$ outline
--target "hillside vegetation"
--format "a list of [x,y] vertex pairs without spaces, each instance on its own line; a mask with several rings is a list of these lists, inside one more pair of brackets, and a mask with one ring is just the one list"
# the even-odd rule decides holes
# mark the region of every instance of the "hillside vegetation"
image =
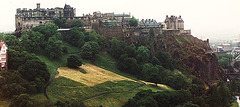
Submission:
[[[8,46],[8,60],[9,72],[0,72],[0,96],[6,99],[10,99],[10,106],[58,106],[62,107],[69,106],[124,106],[128,107],[141,106],[208,106],[214,107],[223,106],[230,106],[232,101],[232,86],[226,86],[220,82],[216,85],[212,86],[208,84],[211,87],[206,91],[205,84],[212,79],[208,77],[214,76],[214,80],[218,79],[222,80],[222,75],[218,68],[216,56],[205,51],[209,49],[203,42],[190,36],[172,35],[159,36],[157,41],[154,35],[146,36],[149,43],[141,45],[120,40],[116,38],[106,39],[106,37],[98,34],[94,31],[86,32],[85,29],[77,26],[70,29],[64,36],[57,31],[58,27],[50,22],[44,26],[38,26],[27,32],[23,31],[21,37],[16,37],[12,35],[4,35],[0,36],[5,41]],[[197,77],[190,74],[198,74]],[[200,79],[198,77],[205,77]]]
[[[143,83],[139,81],[139,82],[114,73],[114,72],[109,71],[102,68],[117,69],[110,66],[104,66],[102,65],[103,68],[98,67],[91,64],[86,64],[80,67],[80,68],[84,69],[87,73],[86,74],[82,73],[79,70],[81,69],[70,69],[65,67],[59,68],[59,75],[48,88],[47,92],[51,100],[56,101],[62,101],[62,102],[74,100],[85,100],[94,96],[96,96],[103,93],[107,93],[108,94],[104,95],[85,101],[84,102],[85,104],[90,106],[93,105],[116,106],[120,106],[124,104],[127,100],[128,99],[133,97],[136,93],[142,91],[140,90],[144,90],[151,89],[157,91],[164,90],[165,86],[164,85],[158,88],[149,86],[144,86],[134,90],[131,89],[133,89],[137,87],[142,85]],[[104,56],[109,56],[105,54],[101,55],[98,56],[101,57],[111,62],[116,63],[111,57],[106,57]],[[104,100],[106,101],[102,102],[101,100],[106,97],[106,96],[110,97]],[[115,93],[113,92],[125,92],[123,93]],[[97,102],[93,104],[88,102]],[[97,60],[101,63],[102,61]],[[66,73],[69,71],[71,73]],[[89,74],[93,73],[93,75]],[[111,102],[114,101],[115,103]],[[103,71],[105,72],[100,72]],[[120,100],[123,99],[125,100]]]

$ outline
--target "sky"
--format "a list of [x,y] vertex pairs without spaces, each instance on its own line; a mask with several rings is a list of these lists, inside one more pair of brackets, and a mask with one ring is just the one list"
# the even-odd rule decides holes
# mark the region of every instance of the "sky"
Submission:
[[240,38],[240,0],[143,0],[106,0],[46,0],[1,0],[0,7],[0,11],[1,15],[0,20],[0,32],[9,32],[15,30],[15,14],[17,8],[25,8],[32,9],[36,8],[36,3],[41,3],[41,8],[45,8],[64,7],[65,4],[68,4],[75,8],[76,8],[76,16],[81,16],[84,14],[91,14],[95,11],[100,11],[103,13],[110,12],[119,13],[130,13],[139,20],[144,19],[154,19],[159,22],[163,22],[167,16],[173,15],[177,16],[181,15],[184,21],[185,29],[191,29],[192,35],[201,39],[220,40],[230,40],[234,38]]

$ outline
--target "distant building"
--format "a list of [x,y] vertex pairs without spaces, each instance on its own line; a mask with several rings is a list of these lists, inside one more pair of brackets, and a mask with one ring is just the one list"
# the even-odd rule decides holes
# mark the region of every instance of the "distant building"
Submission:
[[64,9],[63,8],[64,17],[68,18],[69,17],[75,17],[76,15],[76,9],[72,7],[69,5],[65,4]]
[[48,9],[42,8],[40,7],[40,3],[37,3],[37,7],[36,9],[32,9],[22,8],[24,9],[19,8],[16,10],[15,21],[16,31],[28,30],[35,26],[44,25],[48,23],[53,23],[53,18],[61,18],[63,17],[68,18],[72,18],[76,16],[76,9],[72,7],[69,5],[65,4],[64,8],[57,7],[55,8],[46,8]]
[[122,14],[115,14],[114,12],[110,13],[102,13],[99,11],[95,11],[97,12],[93,12],[93,18],[98,19],[103,22],[103,24],[107,25],[108,26],[123,26],[128,25],[128,22],[131,16],[129,12],[129,14],[124,13]]
[[1,48],[0,52],[1,56],[0,61],[1,66],[0,69],[2,71],[7,71],[8,70],[7,63],[7,47],[4,41],[1,40],[0,45],[0,50]]
[[173,16],[173,15],[170,17],[169,18],[167,14],[166,17],[166,18],[164,22],[165,24],[165,29],[172,30],[184,30],[184,22],[182,18],[180,17],[182,16],[176,17],[178,16]]
[[142,19],[139,23],[139,27],[144,28],[148,28],[157,27],[161,27],[161,24],[156,21],[157,20],[149,19],[145,19],[147,20]]

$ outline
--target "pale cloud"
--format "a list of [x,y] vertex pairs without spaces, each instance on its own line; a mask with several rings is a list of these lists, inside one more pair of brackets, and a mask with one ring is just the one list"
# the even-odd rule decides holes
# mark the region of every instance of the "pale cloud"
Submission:
[[167,14],[168,15],[181,15],[185,23],[185,29],[192,29],[192,34],[198,37],[207,38],[230,39],[230,37],[237,37],[240,33],[240,0],[143,0],[145,1],[139,0],[87,0],[83,1],[75,0],[5,0],[1,1],[0,8],[1,13],[0,22],[0,31],[15,31],[15,16],[16,8],[36,8],[36,3],[41,3],[41,7],[46,8],[63,7],[65,3],[68,4],[77,9],[77,16],[81,16],[83,14],[87,14],[91,13],[95,11],[108,12],[123,13],[123,12],[127,13],[131,12],[131,14],[140,19],[147,19],[151,18],[155,19],[160,22],[163,22]]

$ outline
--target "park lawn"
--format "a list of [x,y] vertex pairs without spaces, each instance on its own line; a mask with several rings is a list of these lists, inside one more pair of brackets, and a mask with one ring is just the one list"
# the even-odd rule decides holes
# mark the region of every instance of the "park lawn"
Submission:
[[124,105],[127,101],[135,96],[135,94],[143,90],[148,90],[150,89],[155,92],[160,91],[166,90],[167,89],[153,87],[146,85],[144,86],[143,86],[139,88],[128,92],[120,93],[113,93],[102,96],[85,101],[84,102],[85,105],[90,106],[95,106],[112,107],[120,107]]
[[[143,86],[137,89],[133,89],[139,86],[143,85],[143,82],[128,74],[122,72],[117,69],[117,63],[114,58],[113,58],[108,54],[102,54],[96,56],[95,65],[87,63],[87,61],[84,61],[85,64],[78,69],[70,69],[66,67],[61,67],[57,70],[61,73],[53,80],[52,84],[47,88],[47,93],[51,101],[47,104],[53,104],[58,100],[63,102],[68,101],[70,102],[78,100],[82,101],[86,100],[85,102],[88,106],[92,106],[87,102],[96,101],[96,105],[104,105],[109,106],[113,105],[120,106],[122,105],[131,98],[138,92],[142,90],[146,90],[150,89],[156,91],[164,90],[164,86],[158,87],[148,86]],[[68,57],[73,54],[77,55],[79,51],[70,47],[71,51],[70,49],[69,54],[63,55],[60,59],[56,60],[51,60],[44,56],[38,56],[40,60],[44,61],[47,65],[49,71],[52,77],[57,73],[55,69],[62,65],[65,65]],[[40,102],[45,103],[46,99],[42,94],[38,94],[31,97],[34,99],[36,99]],[[87,99],[105,93],[111,93],[101,96],[88,100]],[[87,71],[85,73],[79,72],[81,70]],[[109,96],[110,97],[104,100],[105,96]],[[123,93],[113,93],[111,92],[125,92]]]
[[141,85],[142,84],[131,81],[124,80],[120,81],[116,81],[112,82],[113,81],[108,81],[103,83],[92,86],[88,86],[79,82],[72,80],[61,76],[57,78],[56,78],[51,85],[47,88],[47,92],[50,99],[55,102],[59,100],[62,101],[68,101],[79,100],[81,101],[86,99],[103,93],[114,92],[118,92],[127,91],[132,89]]
[[60,77],[59,76],[65,77],[70,79],[84,84],[88,86],[95,86],[95,85],[103,83],[109,81],[113,81],[111,82],[125,80],[132,81],[136,82],[136,81],[125,77],[114,73],[110,71],[106,70],[91,64],[87,63],[87,64],[80,66],[80,69],[83,69],[87,72],[85,73],[79,72],[79,69],[73,69],[66,67],[61,67],[58,69],[59,73],[60,74],[56,77]]

